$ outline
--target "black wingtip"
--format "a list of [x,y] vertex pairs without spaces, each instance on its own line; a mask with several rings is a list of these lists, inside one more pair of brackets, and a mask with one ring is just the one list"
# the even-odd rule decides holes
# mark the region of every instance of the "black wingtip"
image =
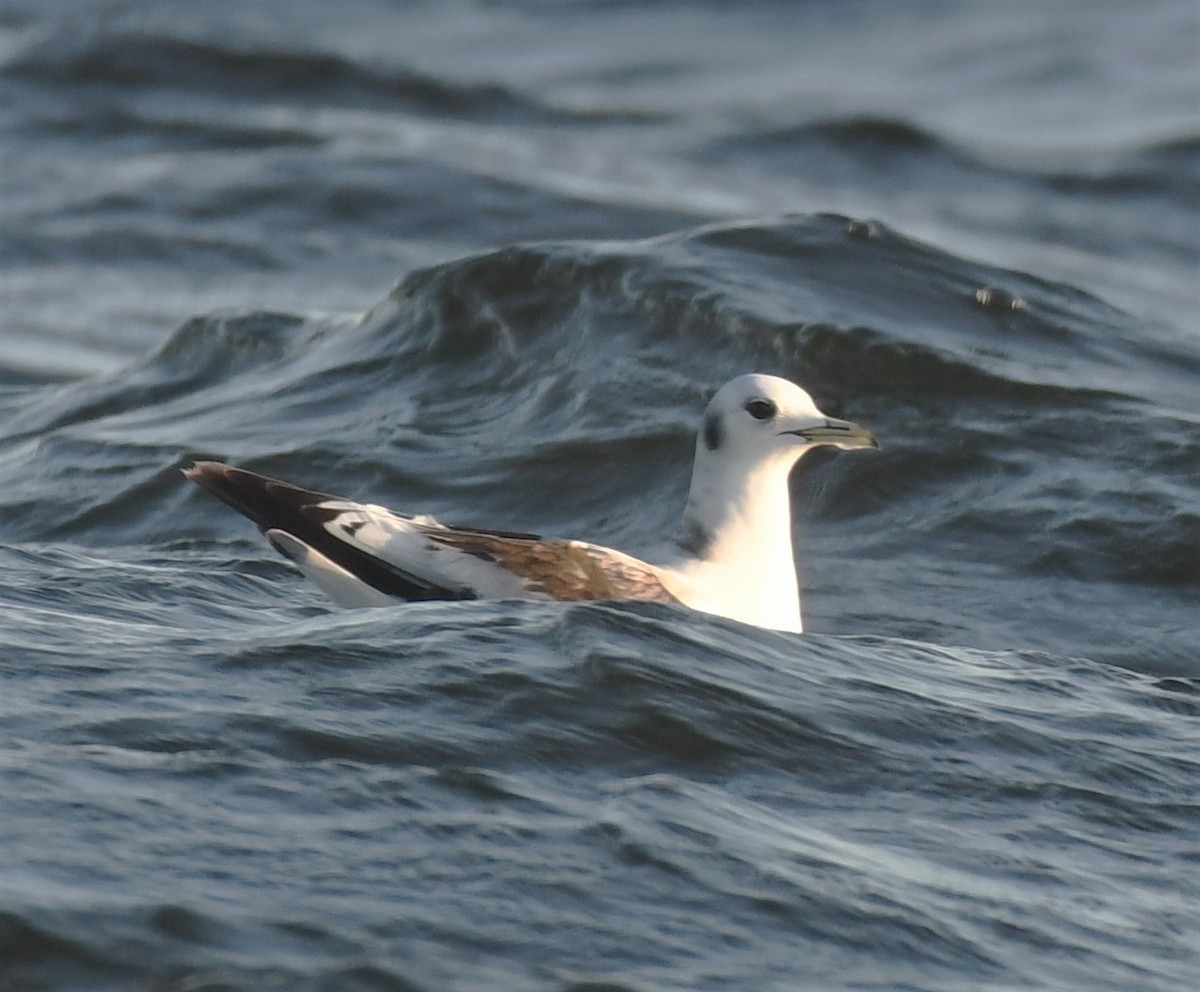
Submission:
[[420,577],[339,539],[323,525],[340,513],[320,505],[330,501],[341,502],[341,497],[304,489],[282,481],[213,460],[198,460],[182,470],[185,476],[252,521],[281,555],[295,561],[295,550],[281,546],[281,541],[271,539],[270,531],[278,531],[310,547],[376,590],[401,599],[473,599],[476,595],[469,589],[452,587]]
[[190,480],[206,488],[210,488],[211,482],[222,475],[224,471],[229,468],[225,463],[213,460],[194,460],[191,464],[181,468],[182,474]]
[[323,493],[304,489],[279,480],[221,462],[209,460],[198,460],[182,470],[185,476],[251,520],[262,529],[284,526],[287,530],[294,519],[302,517],[306,508],[325,501],[339,498]]

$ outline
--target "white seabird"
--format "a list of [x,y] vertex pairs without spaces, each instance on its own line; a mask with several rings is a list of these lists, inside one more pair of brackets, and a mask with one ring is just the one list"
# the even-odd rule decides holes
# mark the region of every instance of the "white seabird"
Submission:
[[305,489],[218,462],[198,461],[184,474],[256,523],[269,542],[338,604],[353,607],[393,605],[412,600],[511,598],[550,600],[637,599],[677,602],[698,610],[773,629],[800,632],[802,623],[791,537],[791,512],[787,481],[791,469],[805,453],[822,444],[847,449],[879,447],[873,433],[857,424],[824,416],[801,387],[777,377],[751,373],[732,380],[717,392],[707,407],[697,439],[692,479],[679,542],[657,565],[602,546],[579,541],[543,539],[537,535],[444,526],[427,516],[414,516]]

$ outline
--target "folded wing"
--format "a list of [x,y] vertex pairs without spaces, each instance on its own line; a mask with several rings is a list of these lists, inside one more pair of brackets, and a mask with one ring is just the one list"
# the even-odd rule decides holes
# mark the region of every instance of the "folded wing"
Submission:
[[185,470],[186,475],[256,523],[276,550],[288,558],[338,603],[349,606],[389,605],[399,600],[518,598],[565,600],[604,599],[655,599],[674,602],[654,567],[616,551],[582,542],[544,540],[535,535],[448,527],[428,517],[417,517],[308,490],[222,463],[205,461]]

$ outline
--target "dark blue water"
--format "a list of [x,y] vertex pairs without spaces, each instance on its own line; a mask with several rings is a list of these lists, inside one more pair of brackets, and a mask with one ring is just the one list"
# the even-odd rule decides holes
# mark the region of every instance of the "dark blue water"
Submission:
[[[530,990],[1170,990],[1195,983],[1200,929],[1200,14],[1189,0],[1122,2],[556,3],[0,2],[0,987],[16,990]],[[829,411],[870,425],[884,445],[878,456],[812,455],[793,480],[806,635],[779,635],[658,604],[456,603],[337,613],[240,519],[178,474],[195,455],[216,456],[308,486],[463,522],[589,539],[637,551],[678,525],[699,411],[724,380],[752,369],[795,378]]]

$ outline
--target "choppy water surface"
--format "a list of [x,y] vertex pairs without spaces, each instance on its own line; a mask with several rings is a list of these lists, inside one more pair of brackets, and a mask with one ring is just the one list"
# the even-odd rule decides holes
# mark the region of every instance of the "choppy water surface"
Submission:
[[[0,2],[0,280],[0,775],[0,984],[15,989],[273,990],[1180,989],[1200,968],[1200,657],[1200,443],[1198,19],[1192,3],[634,4],[86,3]],[[884,444],[878,456],[812,455],[793,480],[808,635],[778,635],[660,605],[461,603],[336,613],[238,518],[178,475],[191,456],[213,455],[311,486],[466,522],[587,538],[637,551],[674,528],[686,490],[695,420],[716,386],[750,369],[796,378],[831,412],[870,424]]]

